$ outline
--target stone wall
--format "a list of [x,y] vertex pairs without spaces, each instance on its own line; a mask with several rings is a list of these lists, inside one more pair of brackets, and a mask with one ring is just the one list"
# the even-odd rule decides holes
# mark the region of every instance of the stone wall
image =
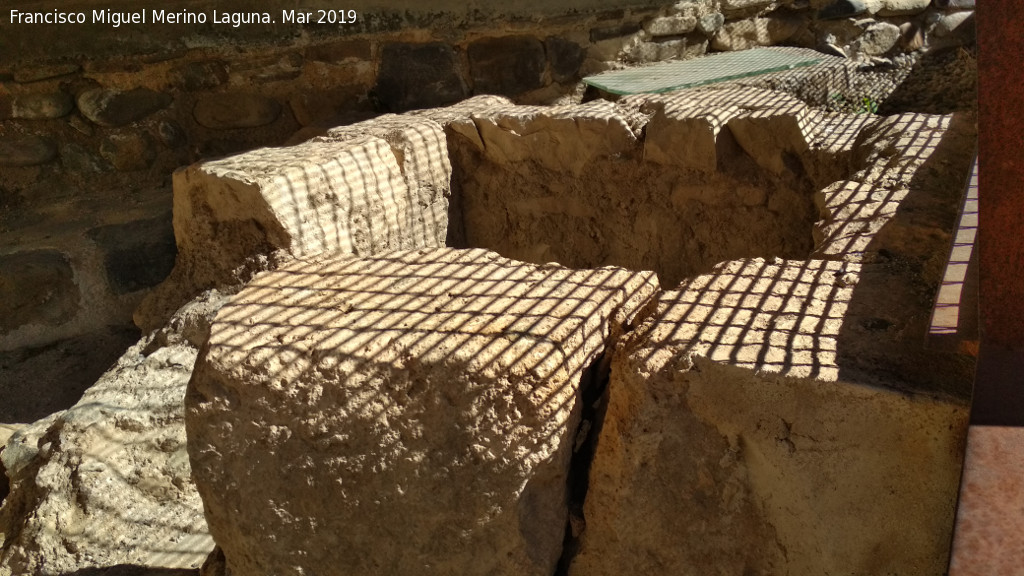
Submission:
[[[497,96],[476,97],[455,106],[377,118],[292,147],[258,150],[193,166],[174,175],[176,241],[181,249],[171,279],[151,294],[223,284],[234,296],[207,291],[134,347],[74,407],[17,430],[1,453],[11,490],[0,510],[0,576],[29,573],[50,576],[131,565],[196,568],[217,543],[203,574],[293,572],[440,573],[562,574],[683,573],[697,567],[733,573],[939,573],[948,548],[973,364],[971,352],[927,349],[923,341],[976,137],[971,114],[830,114],[793,100],[787,93],[727,83],[709,88],[560,107],[516,106]],[[663,212],[675,229],[707,221],[705,206],[726,204],[750,223],[795,212],[772,187],[672,187],[673,202],[650,211],[632,176],[674,165],[683,185],[724,164],[742,167],[744,160],[760,170],[806,172],[818,183],[801,194],[818,208],[811,253],[782,259],[751,234],[743,251],[706,270],[704,261],[677,286],[658,290],[655,274],[614,268],[618,238],[589,224],[614,219],[623,229],[657,231]],[[567,246],[572,233],[601,240],[603,256],[565,269],[540,250],[532,264],[484,250],[443,247],[433,216],[447,191],[526,224],[542,211],[557,217]],[[491,181],[508,190],[507,175],[542,171],[553,158],[569,162],[566,170],[617,177],[618,205],[599,188],[562,193],[563,204],[539,197],[504,210],[513,193],[490,201],[488,190],[445,175],[468,173],[461,138],[475,138],[508,171]],[[234,271],[252,261],[272,270],[239,289]],[[384,200],[382,208],[352,210],[367,198]],[[679,240],[663,233],[662,254]],[[638,168],[602,171],[604,164]]]
[[[43,345],[112,325],[125,326],[145,293],[171,271],[176,252],[171,225],[170,174],[180,166],[257,147],[300,141],[334,126],[386,112],[446,104],[479,93],[500,93],[523,103],[544,103],[579,95],[579,78],[614,67],[775,44],[805,45],[845,56],[886,57],[971,41],[972,0],[783,0],[692,0],[669,5],[648,1],[574,0],[570,5],[518,0],[499,11],[443,0],[427,4],[356,2],[357,22],[348,25],[296,24],[123,24],[49,25],[11,24],[12,14],[1,14],[0,52],[19,55],[0,63],[0,168],[0,351]],[[75,11],[131,10],[134,4],[85,2]],[[163,3],[163,9],[213,13],[214,7],[181,1]],[[278,21],[285,1],[262,8]],[[32,3],[17,0],[9,8],[28,12]],[[239,8],[229,2],[216,4],[223,14]],[[315,18],[326,2],[309,2]]]

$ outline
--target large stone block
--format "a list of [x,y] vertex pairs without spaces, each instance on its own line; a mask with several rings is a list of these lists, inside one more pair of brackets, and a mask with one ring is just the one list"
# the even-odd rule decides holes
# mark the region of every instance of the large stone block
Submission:
[[725,263],[712,274],[700,276],[661,296],[656,309],[613,358],[608,406],[590,475],[580,553],[574,559],[569,574],[595,576],[606,574],[940,574],[946,569],[968,412],[965,401],[931,394],[910,395],[885,387],[885,366],[871,378],[846,369],[841,357],[849,338],[844,325],[862,279],[859,265],[820,261],[769,261],[753,259]]
[[470,118],[450,123],[448,128],[473,143],[487,160],[500,164],[533,160],[549,170],[579,174],[595,159],[609,157],[628,152],[635,147],[637,138],[626,117],[609,102],[596,101],[585,105],[555,107],[533,106],[511,106],[497,107],[475,114]]
[[230,573],[474,574],[551,575],[559,558],[566,525],[566,480],[581,410],[580,393],[588,384],[588,370],[658,287],[654,275],[611,268],[575,271],[554,265],[536,266],[516,262],[482,250],[443,249],[403,252],[371,259],[298,260],[257,278],[221,310],[192,379],[186,401],[190,459],[210,526]]
[[329,130],[323,140],[343,142],[361,139],[368,135],[380,138],[388,142],[401,168],[409,193],[411,208],[406,227],[415,247],[440,246],[445,245],[448,228],[452,169],[448,154],[446,135],[441,124],[427,118],[410,115],[386,115],[370,120]]
[[456,102],[466,97],[469,92],[462,76],[458,57],[450,45],[439,43],[424,44],[387,44],[382,49],[380,69],[375,91],[383,106],[394,112],[442,105]]
[[801,29],[802,25],[799,20],[793,18],[779,17],[759,17],[726,23],[722,28],[717,31],[711,40],[711,45],[715,50],[724,51],[735,51],[780,44],[794,35]]
[[470,44],[468,48],[468,56],[475,94],[496,94],[513,96],[540,88],[545,84],[544,74],[547,62],[544,47],[541,41],[531,36],[510,36],[498,38],[485,38]]
[[[777,141],[783,142],[791,152],[802,153],[806,148],[806,134],[810,129],[807,120],[807,107],[798,100],[784,93],[756,88],[729,86],[731,87],[681,91],[662,95],[646,95],[627,98],[623,105],[652,115],[646,127],[644,146],[645,160],[659,164],[706,172],[715,172],[718,161],[717,142],[722,128],[727,125],[747,151],[760,163],[779,174],[780,153],[770,147]],[[786,129],[777,135],[771,133],[781,127]]]
[[739,115],[729,120],[726,126],[746,153],[759,165],[775,174],[779,174],[792,169],[792,162],[800,162],[799,158],[809,149],[809,143],[813,138],[816,115],[801,103],[788,107],[782,106],[772,109],[759,110]]
[[234,285],[246,280],[254,271],[272,266],[275,253],[295,256],[328,253],[370,255],[393,250],[435,245],[445,232],[423,228],[445,223],[412,196],[391,146],[383,139],[367,136],[359,139],[339,141],[313,141],[291,147],[261,149],[221,160],[197,164],[174,173],[174,229],[179,255],[170,279],[147,298],[135,315],[136,323],[147,330],[159,326],[182,301],[206,288]]

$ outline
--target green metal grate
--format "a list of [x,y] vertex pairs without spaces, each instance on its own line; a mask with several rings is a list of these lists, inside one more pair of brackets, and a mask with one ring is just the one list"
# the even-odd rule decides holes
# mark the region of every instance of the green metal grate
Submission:
[[778,48],[757,48],[743,51],[719,53],[690,60],[665,62],[649,66],[608,72],[584,78],[586,84],[612,94],[623,95],[647,93],[660,93],[732,80],[813,65],[821,61],[821,57],[815,57],[813,51]]

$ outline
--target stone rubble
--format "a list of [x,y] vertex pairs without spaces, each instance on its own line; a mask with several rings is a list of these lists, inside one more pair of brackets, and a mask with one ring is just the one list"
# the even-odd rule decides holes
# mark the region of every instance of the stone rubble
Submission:
[[135,565],[165,568],[198,568],[213,548],[199,496],[192,481],[186,446],[183,398],[200,347],[208,338],[210,321],[226,298],[210,292],[181,309],[167,327],[132,346],[73,407],[18,429],[6,442],[0,457],[10,482],[10,491],[0,508],[0,576],[58,576],[96,567]]

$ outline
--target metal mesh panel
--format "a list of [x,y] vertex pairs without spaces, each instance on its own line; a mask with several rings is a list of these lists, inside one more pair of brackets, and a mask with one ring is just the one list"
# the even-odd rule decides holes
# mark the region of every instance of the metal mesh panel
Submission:
[[719,53],[696,59],[666,62],[644,67],[608,72],[585,78],[584,82],[608,93],[620,95],[648,93],[660,93],[793,69],[816,64],[822,60],[821,55],[809,50],[778,48],[758,48],[744,51]]

